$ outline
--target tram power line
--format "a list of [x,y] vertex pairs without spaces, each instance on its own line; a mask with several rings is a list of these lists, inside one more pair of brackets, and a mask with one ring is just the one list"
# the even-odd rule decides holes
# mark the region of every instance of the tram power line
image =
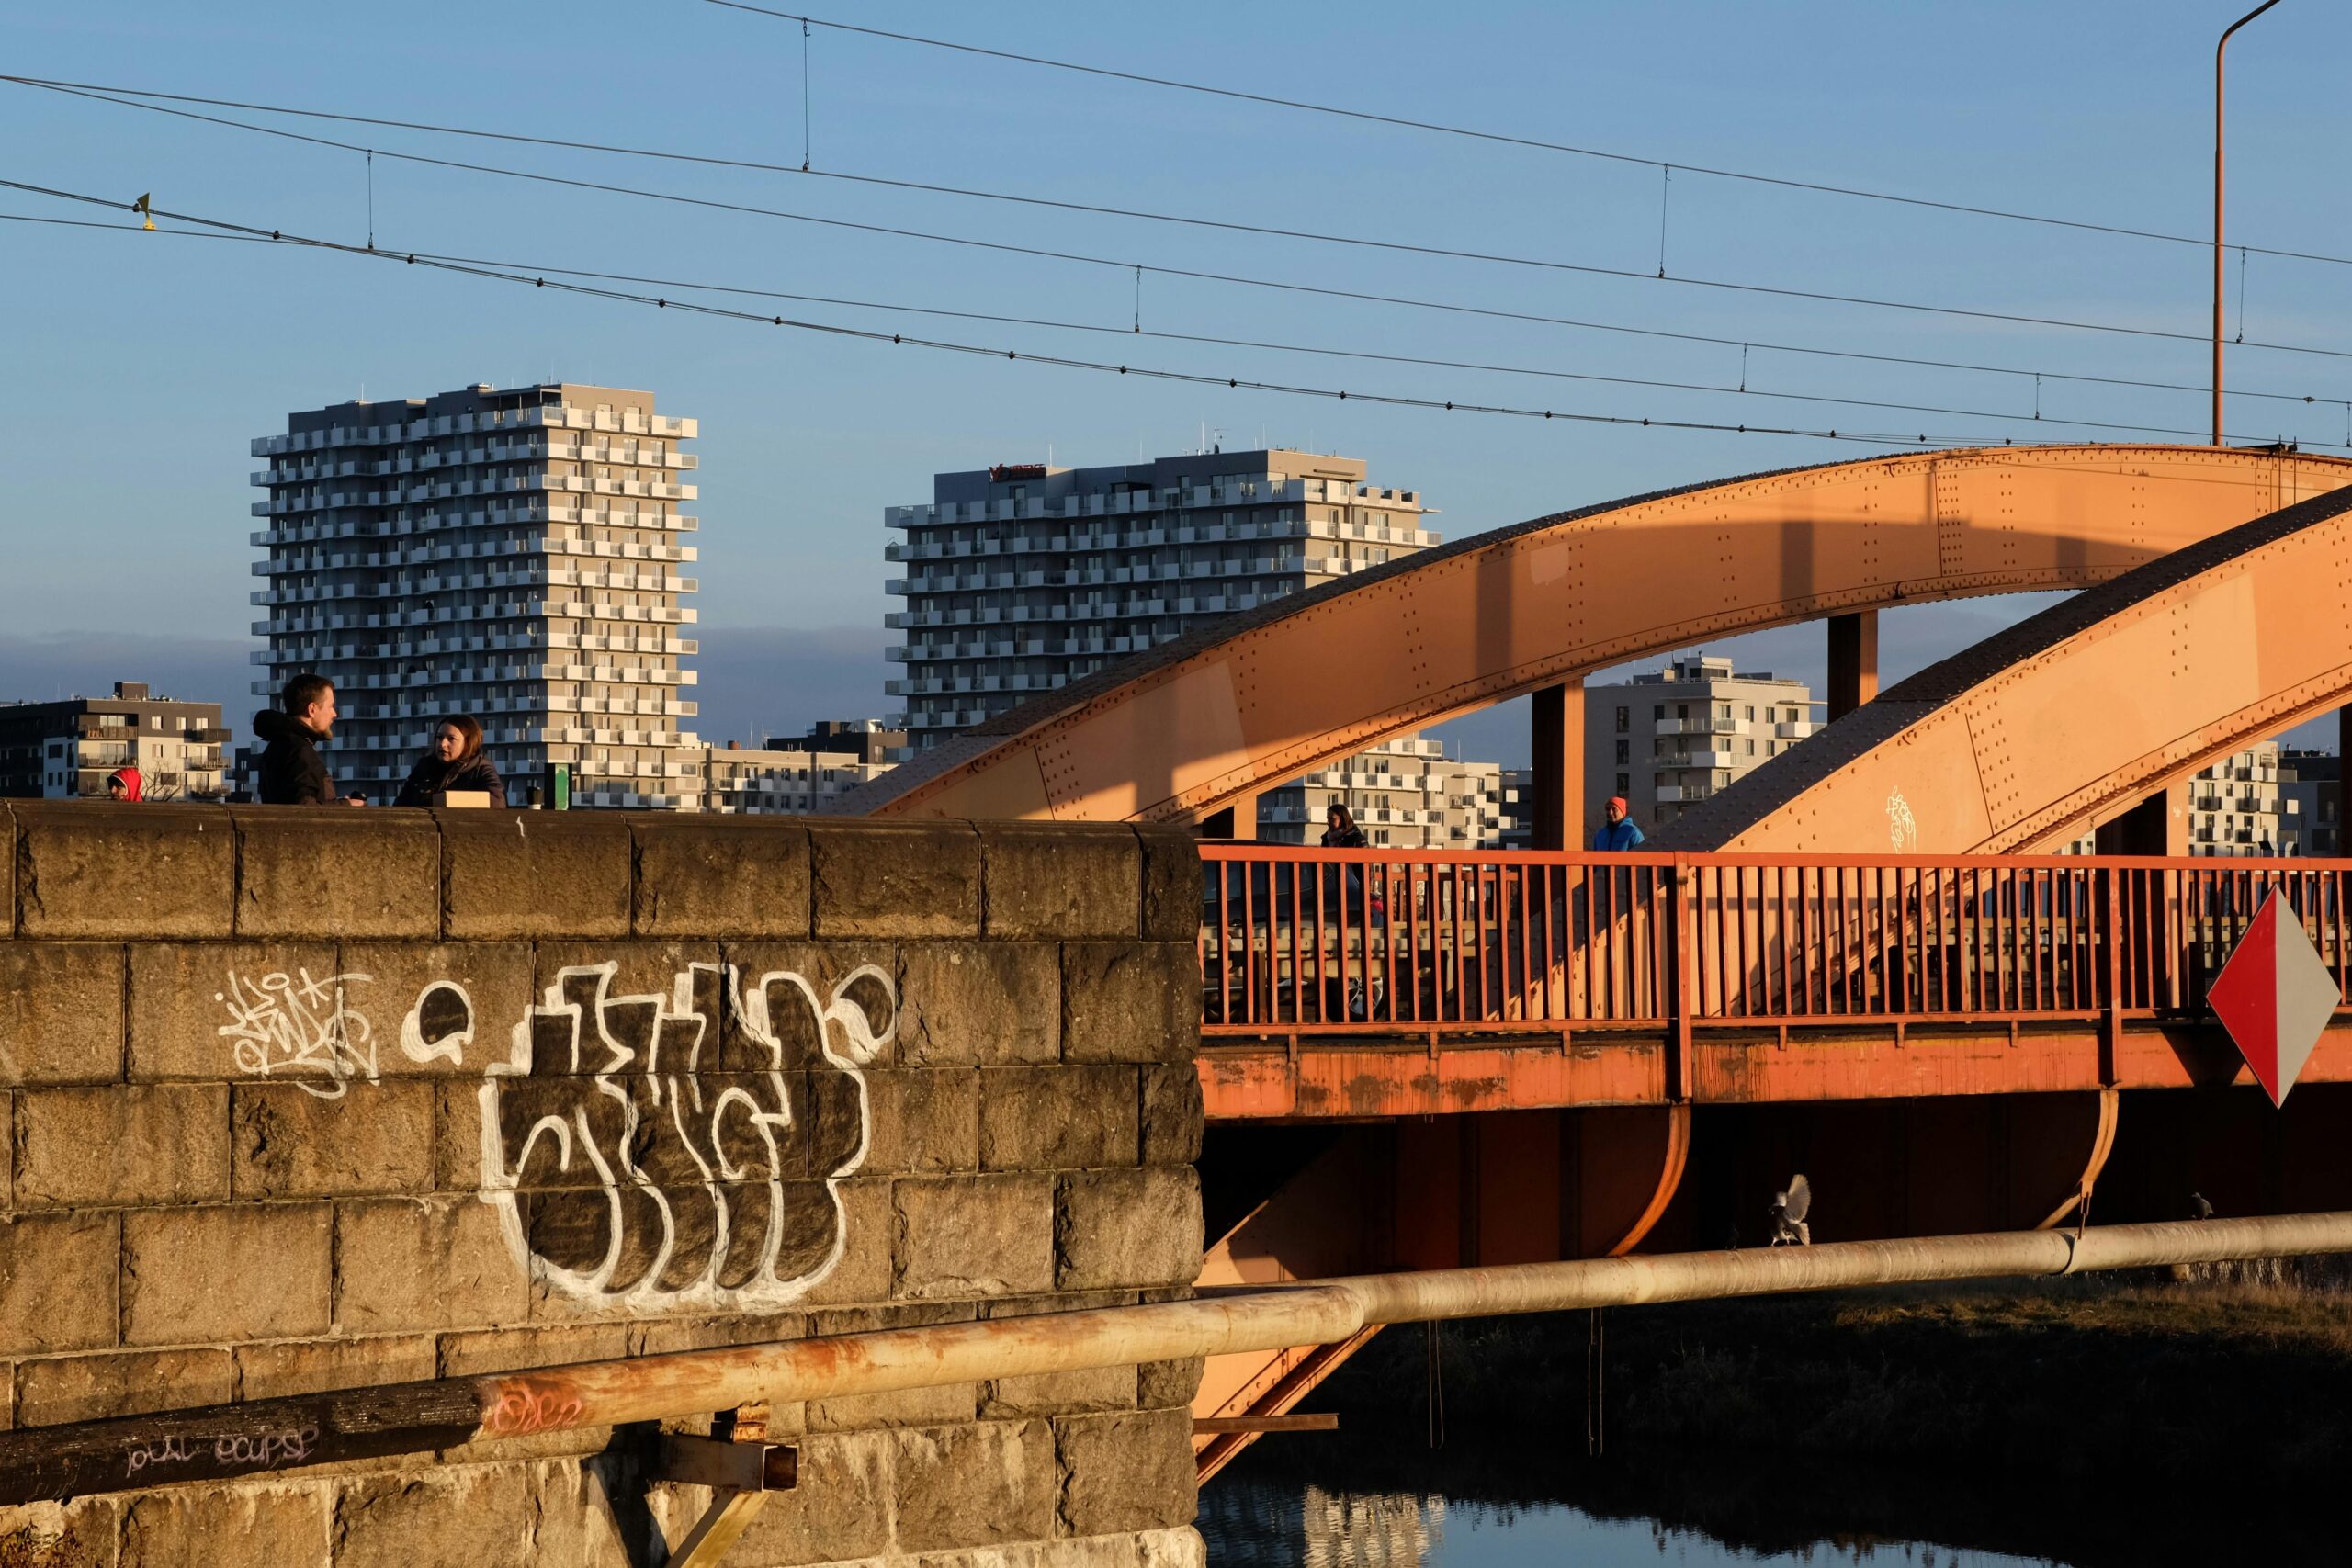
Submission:
[[[744,322],[966,355],[1157,380],[1419,410],[1579,423],[1796,437],[1878,446],[1985,447],[2016,445],[1989,437],[1765,425],[1555,410],[1271,381],[1023,351],[763,313],[607,288],[496,267],[437,259],[428,254],[368,247],[159,207],[138,209],[150,215],[287,246],[416,266],[469,276]],[[130,214],[136,203],[1,177],[0,187]],[[128,233],[146,233],[140,224],[95,226]]]
[[[0,73],[2,82],[360,154],[652,199],[1069,261],[1129,272],[1137,267],[1173,276],[1214,276],[1195,270],[843,220],[384,149],[141,101],[153,98],[610,154],[723,166],[984,200],[1389,252],[1889,310],[2204,344],[2208,334],[1713,278],[1654,275],[1644,270],[1435,246],[1124,208],[793,165],[353,115]],[[2352,350],[2255,340],[2235,347],[2352,360]]]
[[[420,260],[707,293],[786,300],[896,314],[928,316],[1275,353],[1725,396],[2046,425],[2136,434],[2188,436],[2203,444],[2209,430],[2121,421],[2073,418],[2034,412],[1965,408],[1895,400],[1463,360],[1060,319],[781,290],[746,285],[707,282],[419,250],[412,253]],[[116,225],[0,212],[0,220],[114,230]],[[251,241],[254,236],[198,231],[164,231],[179,238]],[[2300,445],[2352,451],[2352,443],[2306,439]]]
[[[1758,185],[2207,249],[2211,239],[2124,225],[2061,217],[1640,155],[1159,76],[808,16],[731,0],[705,0],[719,7],[831,30],[1297,111],[1539,151]],[[2352,266],[2352,257],[2278,248],[2230,246],[2277,258]]]

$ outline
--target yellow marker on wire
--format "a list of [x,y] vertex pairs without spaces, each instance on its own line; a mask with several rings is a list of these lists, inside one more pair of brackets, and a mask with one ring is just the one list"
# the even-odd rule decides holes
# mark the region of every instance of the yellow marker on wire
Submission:
[[152,211],[152,193],[144,194],[132,204],[133,209],[143,217],[143,230],[153,231],[156,227],[153,221]]

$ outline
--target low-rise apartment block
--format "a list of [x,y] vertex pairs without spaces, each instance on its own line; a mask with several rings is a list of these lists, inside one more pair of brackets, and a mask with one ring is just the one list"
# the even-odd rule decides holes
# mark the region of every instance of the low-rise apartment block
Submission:
[[125,766],[139,769],[144,800],[218,800],[224,795],[223,744],[229,739],[220,704],[176,701],[152,695],[145,682],[116,682],[111,696],[0,705],[0,796],[68,798],[106,796],[107,775]]
[[2281,843],[2289,828],[2301,826],[2300,804],[2291,795],[2282,797],[2279,749],[2276,741],[2265,741],[2199,771],[2189,782],[2189,855],[2198,856],[2267,857],[2284,852]]
[[1318,845],[1331,804],[1345,805],[1373,847],[1465,850],[1498,847],[1506,803],[1499,765],[1448,758],[1442,743],[1408,736],[1394,739],[1261,794],[1257,806],[1258,837],[1261,841]]
[[1805,683],[1792,678],[1734,671],[1732,660],[1692,654],[1619,684],[1589,686],[1586,697],[1586,799],[1581,803],[1582,843],[1598,825],[1597,804],[1613,795],[1624,796],[1635,823],[1649,831],[1672,821],[1690,805],[1722,790],[1740,776],[1815,733],[1816,703]]
[[2339,789],[2342,762],[2337,752],[2282,749],[2278,755],[2278,773],[2282,810],[2279,842],[2281,853],[2335,857],[2345,854]]
[[826,813],[834,798],[889,771],[890,756],[905,747],[905,733],[889,730],[877,720],[820,721],[808,736],[748,748],[734,742],[706,748],[703,808],[722,814],[773,813],[806,815]]

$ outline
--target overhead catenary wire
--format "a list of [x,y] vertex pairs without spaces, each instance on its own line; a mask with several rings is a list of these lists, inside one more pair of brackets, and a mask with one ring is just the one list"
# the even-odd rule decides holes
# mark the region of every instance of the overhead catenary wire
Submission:
[[[0,74],[3,82],[326,147],[363,152],[359,144],[139,101],[149,97],[452,135],[785,174],[876,186],[1347,247],[1554,272],[1667,283],[1673,286],[1900,312],[2204,344],[2211,334],[1748,282],[1683,275],[1654,277],[1645,270],[1492,252],[1484,252],[997,191],[834,170],[796,169],[789,164],[595,143],[147,91]],[[386,155],[421,164],[671,202],[1126,269],[1134,261],[865,223],[415,153],[386,152]],[[2241,346],[2273,352],[2352,360],[2352,349],[2255,341]]]
[[[2208,398],[2211,386],[2077,373],[1697,333],[1177,266],[814,215],[418,154],[386,153],[418,164],[831,227],[1091,265],[1133,269],[1139,286],[1143,273],[1379,305],[1657,339],[1867,362],[2179,392]],[[116,92],[307,118],[781,174],[802,173],[787,164],[560,139],[221,99],[104,87],[0,73],[0,80],[314,145],[359,151],[355,143],[107,96]],[[2231,397],[2352,407],[2352,399],[2233,388]],[[2352,352],[2312,349],[2300,351],[2352,358]]]
[[[835,336],[994,359],[1173,382],[1395,407],[1566,423],[1797,437],[1879,446],[1997,446],[2015,443],[1982,436],[1774,426],[1535,408],[1271,381],[1003,348],[768,314],[613,288],[387,249],[377,249],[158,207],[154,216],[257,238],[294,248],[316,250],[616,301]],[[96,195],[0,177],[0,187],[127,213],[133,204]]]
[[[1079,73],[1413,130],[1626,164],[1667,169],[1667,159],[1629,153],[1165,77],[823,18],[730,0],[706,0],[723,8],[849,33]],[[1689,174],[1777,187],[2154,242],[2210,248],[2210,238],[2084,220],[2079,220],[1690,163],[1678,158],[1670,165]],[[2330,265],[2352,265],[2352,257],[2256,245],[2255,254]]]
[[[888,313],[920,315],[1215,346],[1628,387],[2007,422],[2036,423],[2125,434],[2208,437],[2206,430],[2120,421],[2066,418],[2041,413],[2037,385],[2035,409],[2028,412],[1750,388],[1743,380],[1736,386],[1415,355],[1156,329],[1102,323],[816,294],[557,265],[540,262],[416,251],[416,260],[541,275],[644,285],[666,289],[786,300]],[[0,212],[0,220],[120,231],[119,224]],[[269,236],[164,230],[175,237],[269,243]],[[2304,446],[2352,450],[2352,444],[2306,438]]]

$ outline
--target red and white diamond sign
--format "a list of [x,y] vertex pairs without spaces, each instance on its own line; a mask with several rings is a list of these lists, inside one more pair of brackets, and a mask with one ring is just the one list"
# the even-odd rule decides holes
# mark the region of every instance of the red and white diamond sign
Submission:
[[2208,993],[2209,1003],[2275,1103],[2281,1105],[2343,997],[2335,978],[2310,942],[2299,916],[2281,900],[2274,886]]

